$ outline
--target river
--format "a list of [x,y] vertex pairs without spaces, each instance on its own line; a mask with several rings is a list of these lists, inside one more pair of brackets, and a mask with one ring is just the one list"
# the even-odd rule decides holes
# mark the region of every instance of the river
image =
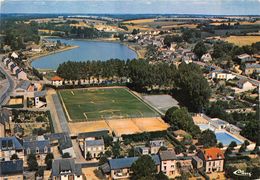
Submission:
[[105,61],[114,58],[116,58],[124,60],[137,58],[137,56],[136,52],[121,43],[115,42],[92,41],[80,40],[55,39],[48,39],[51,40],[59,40],[62,42],[60,43],[65,43],[73,46],[77,46],[79,47],[73,49],[52,54],[35,59],[32,63],[32,67],[39,69],[57,69],[58,65],[62,63],[68,61],[77,61],[98,60]]

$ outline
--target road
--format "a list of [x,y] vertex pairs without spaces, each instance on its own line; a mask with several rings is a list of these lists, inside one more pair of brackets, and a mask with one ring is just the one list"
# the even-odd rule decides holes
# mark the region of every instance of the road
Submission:
[[17,83],[14,77],[11,76],[12,73],[7,69],[5,68],[3,62],[2,64],[2,59],[4,55],[2,53],[0,56],[0,71],[4,74],[5,74],[6,77],[8,81],[10,86],[7,92],[8,94],[8,96],[2,101],[4,102],[0,102],[0,105],[6,104],[8,100],[10,95],[13,91],[17,84]]

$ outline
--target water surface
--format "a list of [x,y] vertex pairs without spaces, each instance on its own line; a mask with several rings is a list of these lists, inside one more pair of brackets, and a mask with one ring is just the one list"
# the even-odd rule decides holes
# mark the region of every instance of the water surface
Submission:
[[69,61],[78,61],[95,60],[99,60],[103,61],[108,60],[112,58],[116,58],[124,60],[137,58],[137,53],[126,46],[120,43],[116,42],[106,42],[94,41],[78,40],[56,39],[48,39],[51,40],[55,40],[55,41],[59,40],[63,43],[69,44],[70,45],[79,46],[79,48],[77,48],[66,51],[61,52],[38,58],[32,62],[32,66],[36,68],[43,69],[57,69],[58,65],[64,62]]

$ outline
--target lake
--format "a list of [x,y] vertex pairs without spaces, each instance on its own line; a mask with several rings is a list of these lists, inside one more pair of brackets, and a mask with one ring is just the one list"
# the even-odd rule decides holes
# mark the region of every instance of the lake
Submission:
[[94,41],[78,40],[56,39],[47,39],[55,41],[60,40],[62,44],[63,43],[64,43],[75,46],[79,46],[80,47],[76,48],[70,50],[44,56],[34,60],[32,63],[32,67],[39,69],[57,69],[59,65],[60,64],[67,61],[77,61],[98,60],[105,61],[114,58],[116,58],[124,60],[137,58],[137,56],[136,52],[124,45],[120,43],[116,42],[108,42]]

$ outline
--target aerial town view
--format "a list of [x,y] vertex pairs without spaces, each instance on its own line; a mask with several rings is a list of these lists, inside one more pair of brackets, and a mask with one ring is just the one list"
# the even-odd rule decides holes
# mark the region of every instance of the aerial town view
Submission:
[[0,180],[104,180],[109,179],[136,180],[243,180],[260,179],[260,0],[70,0],[0,0]]

